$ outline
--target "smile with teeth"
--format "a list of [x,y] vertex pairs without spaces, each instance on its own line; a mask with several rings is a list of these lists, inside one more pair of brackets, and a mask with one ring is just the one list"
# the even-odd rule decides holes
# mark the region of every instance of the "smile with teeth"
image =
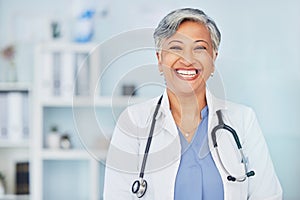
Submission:
[[186,78],[190,79],[188,78],[193,78],[198,74],[199,70],[197,69],[177,69],[175,70],[177,74],[181,76],[181,77],[186,79]]

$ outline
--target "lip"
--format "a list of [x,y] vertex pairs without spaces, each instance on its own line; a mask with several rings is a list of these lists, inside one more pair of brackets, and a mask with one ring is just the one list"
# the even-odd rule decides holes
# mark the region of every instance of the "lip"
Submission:
[[174,69],[174,72],[179,79],[186,81],[192,81],[198,78],[201,72],[201,70],[196,68],[176,68],[178,69]]

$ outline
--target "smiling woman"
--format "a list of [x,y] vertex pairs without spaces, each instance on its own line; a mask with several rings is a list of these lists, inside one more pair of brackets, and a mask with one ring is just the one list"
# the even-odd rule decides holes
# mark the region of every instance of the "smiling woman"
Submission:
[[187,8],[173,11],[163,18],[154,32],[154,37],[159,71],[164,75],[166,86],[164,94],[149,101],[128,107],[121,115],[114,131],[107,159],[104,192],[104,198],[108,200],[117,199],[135,199],[139,198],[151,200],[155,199],[178,200],[210,199],[219,200],[245,199],[254,200],[259,199],[282,200],[282,190],[269,155],[267,146],[254,113],[251,108],[214,97],[205,84],[215,70],[214,62],[217,58],[221,35],[214,21],[207,16],[202,10]]

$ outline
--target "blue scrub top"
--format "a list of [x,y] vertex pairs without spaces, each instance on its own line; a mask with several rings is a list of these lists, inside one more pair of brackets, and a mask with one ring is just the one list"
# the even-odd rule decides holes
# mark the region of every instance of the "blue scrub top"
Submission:
[[198,127],[196,132],[191,142],[189,144],[178,128],[180,137],[182,152],[181,159],[179,167],[176,178],[175,187],[175,191],[174,200],[220,200],[224,199],[224,193],[222,180],[218,170],[216,166],[209,150],[208,143],[207,135],[208,127],[208,106],[202,109],[201,114],[202,120]]

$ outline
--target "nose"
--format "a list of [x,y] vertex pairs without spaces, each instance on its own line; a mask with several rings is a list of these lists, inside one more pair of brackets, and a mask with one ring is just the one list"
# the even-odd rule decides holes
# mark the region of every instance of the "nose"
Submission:
[[194,60],[192,52],[186,51],[182,54],[182,55],[179,60],[180,63],[186,66],[189,66],[193,64],[193,58]]

